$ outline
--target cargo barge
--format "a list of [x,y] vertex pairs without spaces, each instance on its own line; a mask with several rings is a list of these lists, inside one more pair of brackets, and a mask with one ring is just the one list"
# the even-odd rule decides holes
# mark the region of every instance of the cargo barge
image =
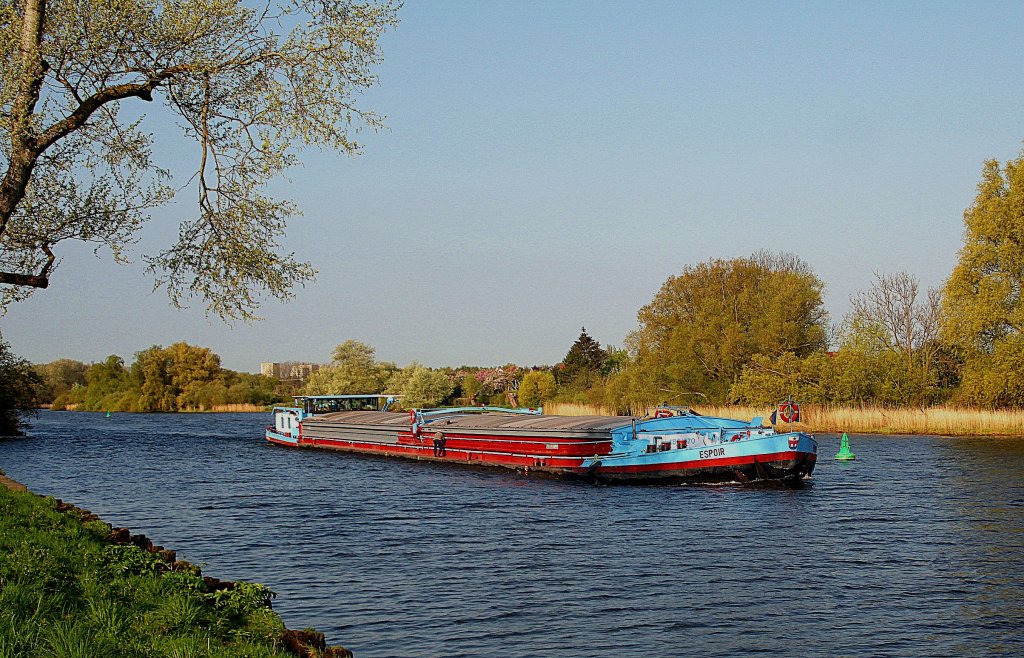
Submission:
[[353,395],[347,396],[298,396],[294,406],[274,408],[274,424],[266,428],[266,441],[282,446],[323,449],[475,466],[502,467],[528,473],[541,473],[607,483],[688,483],[745,482],[778,480],[794,482],[810,476],[816,463],[817,444],[813,436],[800,432],[776,432],[773,427],[762,427],[762,417],[746,421],[703,416],[685,408],[661,407],[650,417],[618,416],[564,416],[542,415],[539,410],[470,407],[389,412],[394,397]]

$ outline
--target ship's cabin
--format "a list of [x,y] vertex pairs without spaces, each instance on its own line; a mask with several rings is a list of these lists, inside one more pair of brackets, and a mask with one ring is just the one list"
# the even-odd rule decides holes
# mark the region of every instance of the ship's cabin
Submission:
[[293,396],[295,407],[301,410],[303,416],[307,416],[344,411],[386,411],[396,400],[396,396],[382,395],[321,395],[319,396]]

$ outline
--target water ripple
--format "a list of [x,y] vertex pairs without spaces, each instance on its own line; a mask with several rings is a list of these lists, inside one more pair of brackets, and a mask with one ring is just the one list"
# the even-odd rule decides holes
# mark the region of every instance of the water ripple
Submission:
[[[291,627],[315,626],[362,658],[410,656],[734,656],[742,654],[809,656],[1024,656],[1024,440],[851,436],[860,461],[848,464],[822,459],[811,483],[799,490],[698,486],[651,488],[601,487],[494,471],[468,471],[435,465],[276,448],[260,440],[263,415],[151,415],[42,413],[31,439],[0,444],[0,467],[38,492],[64,498],[149,536],[221,578],[261,581],[279,593],[274,605]],[[824,457],[838,450],[836,436],[819,436]]]

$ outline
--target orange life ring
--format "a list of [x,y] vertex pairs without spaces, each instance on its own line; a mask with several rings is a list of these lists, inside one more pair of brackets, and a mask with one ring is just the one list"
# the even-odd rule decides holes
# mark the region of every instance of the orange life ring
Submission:
[[785,423],[790,423],[799,421],[799,416],[800,412],[799,405],[790,401],[782,403],[779,407],[779,419]]

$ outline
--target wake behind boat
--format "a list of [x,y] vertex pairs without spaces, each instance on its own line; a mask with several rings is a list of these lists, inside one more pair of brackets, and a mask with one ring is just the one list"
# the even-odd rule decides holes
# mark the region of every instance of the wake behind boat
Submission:
[[298,396],[294,407],[274,407],[274,425],[266,427],[266,440],[278,445],[315,448],[478,466],[490,466],[612,483],[744,482],[774,480],[797,481],[813,473],[818,449],[813,436],[800,432],[777,433],[773,428],[762,427],[762,417],[746,421],[703,416],[684,408],[660,407],[652,417],[614,416],[567,416],[541,415],[540,410],[469,407],[388,412],[394,398],[387,396],[346,395],[342,396]]

